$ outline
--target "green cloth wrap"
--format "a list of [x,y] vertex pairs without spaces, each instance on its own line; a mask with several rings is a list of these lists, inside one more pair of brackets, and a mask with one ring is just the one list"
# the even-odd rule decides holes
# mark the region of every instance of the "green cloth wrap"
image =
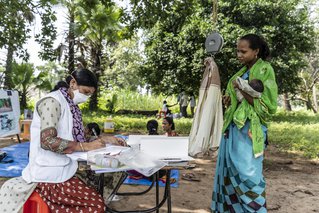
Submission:
[[262,155],[264,148],[264,139],[261,124],[267,126],[266,122],[270,114],[274,114],[277,108],[277,104],[278,88],[276,83],[274,71],[272,67],[268,62],[258,59],[258,61],[254,64],[250,70],[249,76],[249,80],[258,79],[262,81],[264,86],[264,90],[262,94],[261,98],[254,98],[253,102],[253,106],[248,103],[245,98],[240,104],[237,100],[236,93],[232,83],[237,77],[241,77],[247,70],[246,66],[239,71],[229,80],[226,91],[226,95],[229,95],[231,99],[231,104],[226,110],[224,117],[224,121],[223,132],[224,132],[232,121],[233,121],[240,130],[243,127],[247,119],[249,119],[251,123],[250,129],[252,133],[253,150],[255,157]]

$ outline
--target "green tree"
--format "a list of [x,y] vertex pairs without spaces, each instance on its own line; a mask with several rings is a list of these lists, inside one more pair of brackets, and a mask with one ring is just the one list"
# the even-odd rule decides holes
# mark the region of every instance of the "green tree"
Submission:
[[319,33],[318,31],[314,39],[316,43],[315,42],[315,47],[316,47],[311,53],[306,55],[306,59],[308,62],[308,66],[302,69],[299,75],[302,80],[302,83],[298,85],[297,92],[294,96],[293,94],[292,100],[298,100],[304,102],[308,110],[312,110],[315,113],[319,112],[318,111],[318,107],[317,92],[319,85]]
[[[85,1],[81,4],[76,12],[75,21],[76,19],[76,34],[79,38],[83,38],[83,40],[89,48],[87,60],[92,68],[91,70],[94,72],[97,77],[100,87],[100,78],[103,73],[103,64],[106,64],[108,61],[107,48],[114,45],[121,37],[121,31],[120,20],[122,13],[121,9],[117,8],[114,4],[106,1],[100,1],[96,0],[91,2]],[[89,106],[90,110],[94,110],[97,109],[98,103],[98,90],[91,96]]]
[[22,109],[27,108],[27,100],[28,96],[34,87],[35,88],[42,89],[47,91],[52,88],[50,81],[50,78],[47,77],[49,73],[42,72],[41,71],[37,77],[34,76],[34,68],[33,64],[27,63],[22,62],[24,63],[19,64],[15,62],[13,62],[13,69],[12,81],[15,89],[19,92],[20,100],[20,105]]
[[[48,91],[52,90],[55,85],[56,85],[58,81],[65,80],[65,77],[66,69],[60,65],[54,62],[49,62],[44,65],[38,66],[36,67],[37,69],[40,73],[37,78],[40,81],[38,82],[37,83],[37,88],[40,90],[44,91]],[[49,84],[49,85],[47,84],[48,82]]]
[[[146,62],[141,69],[141,75],[152,87],[153,91],[166,91],[170,93],[176,93],[179,88],[198,90],[203,60],[207,56],[204,51],[204,43],[206,35],[213,30],[217,30],[223,35],[225,42],[222,52],[215,56],[216,61],[219,65],[223,89],[228,80],[240,67],[236,60],[235,48],[237,39],[247,33],[257,33],[263,35],[269,43],[273,54],[271,61],[275,69],[280,92],[295,92],[297,86],[300,82],[299,71],[307,65],[304,55],[313,49],[313,42],[314,28],[313,24],[309,19],[309,8],[297,0],[258,0],[250,1],[244,0],[218,1],[218,23],[211,23],[212,2],[207,0],[199,1],[188,0],[184,1],[160,1],[156,0],[150,1],[144,0],[136,2],[132,0],[132,17],[131,22],[133,26],[145,29],[149,32],[146,38]],[[160,18],[159,14],[164,14]],[[144,17],[145,22],[141,21]]]
[[2,32],[0,35],[0,48],[5,48],[7,51],[4,86],[7,88],[13,88],[12,79],[12,65],[14,58],[14,54],[21,58],[28,59],[28,52],[23,47],[30,35],[31,27],[30,23],[33,21],[36,14],[40,15],[42,22],[42,26],[41,33],[36,35],[36,39],[40,44],[43,50],[39,55],[44,59],[49,59],[54,55],[54,51],[52,48],[53,41],[56,36],[56,32],[53,23],[56,19],[54,14],[51,9],[51,3],[55,1],[45,0],[37,2],[30,0],[23,1],[15,0],[9,1],[0,1],[0,10],[4,12],[0,14],[0,31]]
[[125,88],[132,91],[136,91],[138,87],[143,85],[143,83],[138,75],[138,70],[143,60],[142,56],[139,50],[139,46],[138,41],[136,38],[121,40],[115,47],[114,50],[110,51],[110,66],[107,66],[105,73],[106,83],[107,81],[106,89],[110,88],[115,89]]

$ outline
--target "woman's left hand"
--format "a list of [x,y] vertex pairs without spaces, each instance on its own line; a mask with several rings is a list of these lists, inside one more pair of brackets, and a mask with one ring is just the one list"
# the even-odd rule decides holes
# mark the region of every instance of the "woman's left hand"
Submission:
[[112,144],[116,145],[127,146],[125,140],[121,139],[123,138],[119,138],[112,136],[103,136],[103,135],[99,137],[107,144]]

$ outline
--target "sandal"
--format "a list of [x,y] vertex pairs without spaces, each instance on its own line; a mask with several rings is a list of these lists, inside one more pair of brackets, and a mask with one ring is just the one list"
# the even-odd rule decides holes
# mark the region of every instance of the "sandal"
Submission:
[[199,178],[194,175],[196,174],[190,173],[185,173],[187,174],[182,174],[182,178],[183,180],[194,181],[200,181],[200,179]]
[[186,169],[192,169],[196,167],[196,164],[189,164],[183,167]]
[[142,176],[143,175],[137,176],[131,175],[133,176],[128,176],[129,179],[138,180],[145,178]]
[[[166,175],[160,178],[159,179],[162,183],[166,183],[167,178]],[[176,181],[176,179],[174,178],[170,178],[170,184],[174,184]]]

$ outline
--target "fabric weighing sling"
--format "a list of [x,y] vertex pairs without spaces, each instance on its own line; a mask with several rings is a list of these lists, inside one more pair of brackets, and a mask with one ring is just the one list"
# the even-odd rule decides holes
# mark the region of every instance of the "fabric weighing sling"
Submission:
[[189,154],[193,156],[199,153],[203,153],[208,152],[209,148],[218,147],[220,143],[223,123],[222,102],[222,98],[220,86],[220,77],[218,68],[213,58],[211,57],[207,57],[204,62],[206,66],[200,88],[198,104],[193,121],[193,123],[190,134],[189,147]]

